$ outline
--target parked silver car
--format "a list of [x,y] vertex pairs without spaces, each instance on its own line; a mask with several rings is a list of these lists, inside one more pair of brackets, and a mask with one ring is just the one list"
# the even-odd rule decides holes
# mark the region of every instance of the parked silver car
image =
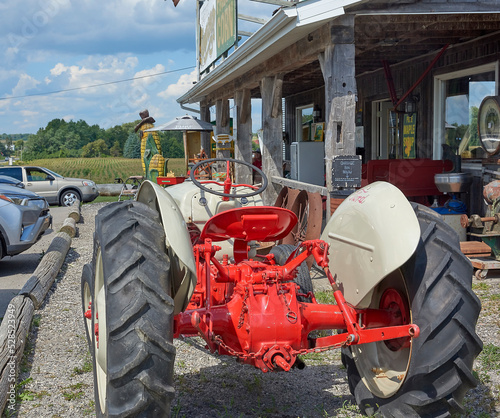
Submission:
[[23,182],[25,188],[45,198],[49,204],[65,206],[71,206],[77,198],[83,202],[92,202],[99,194],[95,182],[90,180],[74,178],[66,178],[46,168],[34,166],[9,166],[5,167],[0,167],[0,175],[10,176]]
[[45,199],[21,187],[0,183],[0,259],[7,255],[16,255],[30,248],[43,234],[52,223],[52,217],[49,212],[49,206]]

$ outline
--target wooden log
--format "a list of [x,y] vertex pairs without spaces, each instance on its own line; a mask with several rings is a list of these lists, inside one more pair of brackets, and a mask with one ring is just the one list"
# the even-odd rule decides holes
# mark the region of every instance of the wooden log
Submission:
[[34,305],[32,301],[29,297],[18,295],[12,299],[8,306],[0,327],[0,412],[5,409],[14,413],[16,404],[16,387],[17,377],[19,370],[19,364],[22,358],[27,337],[28,332],[32,321],[34,309]]
[[80,211],[81,204],[80,200],[76,200],[72,206],[70,206],[70,209],[68,214],[68,218],[70,218],[74,219],[77,224],[80,220],[81,214],[81,209]]
[[34,303],[35,309],[39,309],[43,302],[48,291],[52,285],[64,261],[66,255],[70,247],[71,242],[71,238],[66,232],[59,232],[52,241],[46,253],[33,274],[18,294],[30,297]]
[[64,232],[68,234],[71,238],[74,238],[76,234],[77,229],[76,226],[76,222],[74,218],[70,217],[69,217],[64,220],[62,227],[60,228],[59,232]]

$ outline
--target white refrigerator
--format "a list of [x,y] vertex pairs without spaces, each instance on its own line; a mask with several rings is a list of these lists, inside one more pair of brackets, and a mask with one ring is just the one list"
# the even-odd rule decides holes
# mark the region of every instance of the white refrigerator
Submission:
[[290,175],[291,179],[307,183],[323,186],[325,185],[325,165],[324,156],[325,158],[324,142],[312,142],[293,142],[290,149],[291,155],[291,171]]

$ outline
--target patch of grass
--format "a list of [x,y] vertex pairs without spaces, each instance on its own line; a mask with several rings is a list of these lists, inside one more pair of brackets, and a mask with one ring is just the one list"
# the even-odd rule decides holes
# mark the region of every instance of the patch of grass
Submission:
[[500,348],[492,344],[488,344],[484,346],[479,358],[482,364],[486,370],[500,370]]
[[114,202],[117,202],[119,196],[98,196],[96,199],[91,202],[87,203],[83,203],[85,204],[102,203]]
[[37,314],[36,313],[33,317],[32,323],[32,327],[36,327],[36,328],[40,326],[41,315]]
[[249,392],[258,394],[262,392],[263,385],[261,377],[258,375],[254,375],[254,379],[250,381],[245,381],[244,383],[247,390]]
[[489,284],[488,284],[484,282],[476,282],[472,284],[472,290],[476,292],[479,291],[488,291],[490,288]]
[[87,408],[83,409],[84,416],[85,415],[94,415],[95,413],[95,403],[94,401],[90,401]]
[[74,367],[73,372],[73,376],[82,374],[92,372],[93,368],[93,363],[89,352],[87,350],[84,361],[81,367]]
[[323,304],[336,304],[336,302],[332,291],[320,291],[315,293],[315,297],[318,303]]
[[88,386],[89,385],[80,382],[80,383],[75,384],[70,386],[64,389],[69,389],[69,391],[64,391],[62,392],[63,396],[66,400],[70,401],[81,398],[83,397],[85,393],[83,389],[87,388]]

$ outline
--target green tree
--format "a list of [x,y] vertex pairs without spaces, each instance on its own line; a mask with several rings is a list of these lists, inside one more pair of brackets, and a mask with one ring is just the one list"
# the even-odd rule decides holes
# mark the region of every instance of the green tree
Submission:
[[141,144],[139,139],[137,135],[133,133],[130,133],[124,146],[123,156],[126,158],[141,158]]
[[108,155],[109,155],[109,150],[104,140],[99,138],[97,141],[91,142],[85,145],[82,149],[81,156],[84,158],[102,157]]
[[177,131],[161,132],[160,135],[160,141],[161,145],[162,153],[165,158],[184,158],[184,147],[183,143],[182,132]]
[[120,157],[122,154],[119,142],[117,141],[115,141],[113,145],[110,149],[110,155],[113,157]]

